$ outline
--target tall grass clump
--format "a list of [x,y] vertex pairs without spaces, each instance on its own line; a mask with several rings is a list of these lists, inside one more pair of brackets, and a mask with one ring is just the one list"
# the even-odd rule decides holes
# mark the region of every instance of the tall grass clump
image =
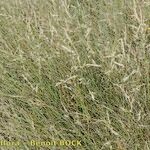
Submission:
[[[20,147],[8,147],[5,149],[52,149],[56,150],[60,149],[93,150],[150,150],[150,32],[149,28],[150,12],[150,2],[147,0],[140,1],[136,0],[83,0],[1,0],[0,3],[0,114],[1,118],[0,129],[0,139],[10,141],[22,141]],[[76,147],[33,147],[26,141],[35,140],[39,141],[62,140],[69,140],[82,140],[82,147]]]

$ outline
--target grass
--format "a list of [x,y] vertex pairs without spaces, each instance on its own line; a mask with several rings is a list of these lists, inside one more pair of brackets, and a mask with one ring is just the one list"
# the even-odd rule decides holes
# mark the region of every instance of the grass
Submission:
[[[9,147],[1,146],[1,149],[20,149],[24,150],[29,149],[40,149],[69,150],[73,149],[78,150],[150,150],[150,48],[150,34],[149,30],[150,8],[150,2],[147,0],[140,1],[136,0],[127,1],[123,0],[98,0],[84,0],[86,1],[74,0],[0,0],[0,102],[1,100],[0,109],[0,139],[8,141],[21,141],[20,147]],[[69,140],[82,140],[82,147],[57,147],[53,146],[49,147],[32,147],[26,142],[32,140],[42,141],[55,140]]]

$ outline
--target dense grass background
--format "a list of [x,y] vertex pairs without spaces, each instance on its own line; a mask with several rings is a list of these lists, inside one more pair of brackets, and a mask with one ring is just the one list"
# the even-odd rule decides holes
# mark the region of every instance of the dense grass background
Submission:
[[[148,31],[150,15],[150,0],[83,0],[2,0],[0,2],[0,114],[1,118],[0,123],[0,138],[7,140],[17,140],[26,141],[30,140],[75,139],[82,140],[83,147],[42,148],[58,150],[60,149],[95,150],[150,150],[150,29]],[[23,143],[19,149],[34,149]]]

